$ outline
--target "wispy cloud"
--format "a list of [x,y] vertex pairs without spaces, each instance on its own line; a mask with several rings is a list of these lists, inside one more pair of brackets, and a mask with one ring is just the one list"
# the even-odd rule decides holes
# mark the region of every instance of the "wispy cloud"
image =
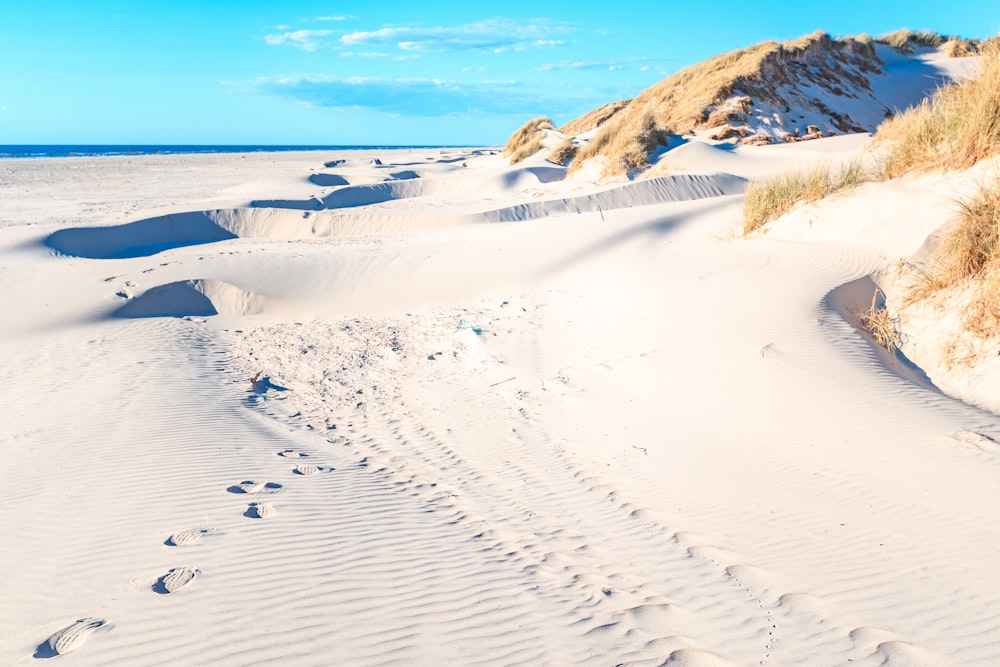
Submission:
[[312,20],[317,21],[338,21],[336,22],[356,19],[357,17],[350,15],[331,15],[327,16],[321,16],[313,18]]
[[[604,60],[574,61],[566,61],[543,64],[534,68],[537,71],[576,70],[593,70],[618,71],[626,69],[629,65],[652,62],[649,57],[629,57]],[[651,68],[647,63],[639,66],[639,71],[647,71]]]
[[383,52],[362,52],[342,51],[337,54],[341,57],[345,57],[349,58],[353,57],[360,58],[387,58],[391,57],[391,54]]
[[332,34],[333,30],[297,30],[264,36],[264,40],[271,45],[287,45],[307,51],[314,51],[321,47],[324,43],[324,38]]
[[345,58],[378,59],[390,59],[396,61],[401,61],[414,60],[423,57],[418,54],[406,54],[400,55],[383,52],[367,51],[363,52],[343,51],[339,51],[338,56]]
[[593,61],[575,61],[573,62],[547,63],[534,68],[537,71],[572,70],[600,70],[615,71],[624,69],[624,65],[617,62]]
[[573,87],[558,90],[511,80],[495,80],[470,82],[428,78],[345,77],[329,75],[293,75],[262,78],[250,83],[249,88],[287,98],[314,107],[334,109],[363,109],[415,117],[455,116],[472,113],[493,116],[523,116],[582,112],[595,105],[593,100],[616,99],[613,93],[591,90],[581,91]]
[[384,27],[378,30],[351,32],[340,37],[339,42],[346,46],[375,45],[392,45],[404,51],[439,52],[471,50],[497,53],[560,46],[567,42],[559,37],[575,32],[575,28],[570,23],[541,19],[519,21],[502,18],[498,18],[452,26],[408,27]]

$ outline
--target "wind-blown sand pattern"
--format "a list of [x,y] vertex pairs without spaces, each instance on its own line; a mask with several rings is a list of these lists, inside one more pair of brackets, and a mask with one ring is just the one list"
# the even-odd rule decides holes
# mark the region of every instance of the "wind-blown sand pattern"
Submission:
[[[40,182],[37,162],[7,162],[10,178],[33,182],[0,217],[0,287],[8,302],[0,330],[5,396],[2,535],[6,568],[0,614],[0,663],[17,665],[71,651],[73,665],[144,664],[818,665],[989,664],[1000,659],[997,483],[1000,424],[995,414],[942,394],[931,371],[888,356],[858,329],[857,315],[887,259],[915,254],[942,217],[953,186],[906,180],[862,187],[854,200],[804,208],[758,240],[734,239],[745,180],[800,165],[849,159],[869,140],[856,135],[785,146],[722,148],[694,141],[671,151],[675,173],[643,181],[596,185],[532,158],[512,168],[487,149],[294,155],[229,172],[230,156],[191,156],[173,180],[151,185],[164,157],[50,160]],[[130,174],[150,192],[110,196],[76,218],[65,191],[49,210],[37,202],[81,164],[98,181]],[[886,200],[899,203],[875,234],[870,213]],[[122,219],[122,202],[146,197],[142,214]]]

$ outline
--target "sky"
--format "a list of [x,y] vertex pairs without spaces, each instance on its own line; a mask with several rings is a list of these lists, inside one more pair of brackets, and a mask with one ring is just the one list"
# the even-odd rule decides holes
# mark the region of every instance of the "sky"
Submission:
[[117,0],[0,0],[0,144],[499,145],[528,118],[547,114],[559,125],[609,101],[629,98],[673,72],[717,54],[771,39],[793,39],[820,29],[833,35],[882,34],[905,26],[973,38],[1000,33],[1000,0],[882,2],[847,0],[834,3],[753,3],[716,0],[707,6],[691,0],[623,3],[612,0],[464,2],[263,0]]

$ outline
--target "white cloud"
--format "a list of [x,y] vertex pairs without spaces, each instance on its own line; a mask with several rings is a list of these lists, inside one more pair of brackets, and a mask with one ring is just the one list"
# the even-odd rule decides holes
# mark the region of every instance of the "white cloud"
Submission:
[[360,52],[342,51],[337,54],[341,57],[370,58],[389,58],[392,54],[380,52]]
[[602,70],[615,71],[624,69],[624,65],[617,61],[573,61],[569,62],[549,63],[533,68],[537,71],[572,70]]
[[271,45],[287,45],[307,51],[312,52],[324,45],[324,38],[330,35],[334,31],[328,30],[298,30],[296,31],[284,32],[279,34],[267,35],[264,38],[267,43]]
[[369,45],[393,45],[404,51],[435,52],[471,50],[498,53],[512,50],[517,51],[535,48],[550,48],[567,43],[554,37],[576,31],[571,24],[544,19],[523,21],[501,18],[453,26],[407,27],[385,27],[372,31],[359,31],[346,34],[340,37],[340,43],[346,46]]
[[[337,110],[362,109],[413,117],[448,117],[466,114],[501,116],[529,116],[558,111],[569,103],[576,109],[596,106],[589,97],[582,103],[582,92],[574,88],[558,91],[514,80],[462,81],[431,78],[396,78],[352,76],[348,77],[320,74],[299,74],[277,77],[261,78],[249,84],[252,89],[310,104],[314,107]],[[602,97],[609,94],[598,92]]]
[[329,16],[324,16],[316,17],[312,20],[319,21],[343,21],[350,20],[358,18],[350,15],[331,15]]

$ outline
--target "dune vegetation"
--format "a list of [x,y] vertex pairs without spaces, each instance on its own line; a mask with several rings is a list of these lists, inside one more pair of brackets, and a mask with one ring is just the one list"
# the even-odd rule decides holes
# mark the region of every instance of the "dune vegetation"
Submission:
[[934,254],[931,270],[927,273],[923,288],[918,290],[915,296],[919,299],[943,290],[971,288],[971,296],[964,321],[967,330],[983,338],[997,336],[1000,331],[1000,181],[982,185],[976,194],[970,198],[959,202],[959,213]]
[[604,124],[593,137],[579,152],[569,169],[573,171],[588,159],[601,156],[607,159],[602,172],[608,176],[620,175],[648,166],[651,153],[659,146],[665,144],[669,136],[674,132],[658,120],[656,114],[651,110],[638,117],[632,118],[628,123],[622,124],[611,122]]
[[510,137],[503,151],[503,155],[509,158],[511,164],[515,164],[542,150],[542,138],[544,130],[554,130],[555,126],[550,118],[544,116],[531,119],[515,131]]
[[[976,77],[959,84],[942,88],[929,101],[885,123],[876,135],[876,143],[884,149],[881,168],[882,178],[892,178],[908,172],[954,171],[967,169],[983,160],[1000,155],[1000,51],[995,37],[982,43],[980,68]],[[964,322],[968,331],[984,337],[995,336],[1000,325],[1000,183],[983,184],[974,196],[959,202],[959,214],[936,251],[923,289],[918,291],[917,298],[952,288],[970,287],[972,296]]]
[[765,180],[751,182],[747,188],[743,208],[743,236],[748,235],[769,222],[792,210],[797,204],[817,201],[834,193],[851,189],[871,179],[861,160],[853,160],[841,165],[838,171],[822,164],[809,171],[791,172]]
[[912,52],[915,48],[924,47],[936,48],[953,38],[931,31],[924,30],[918,31],[907,29],[902,29],[873,38],[875,42],[893,47],[904,52]]
[[[593,139],[581,150],[571,169],[579,169],[588,159],[604,157],[603,175],[610,177],[619,176],[635,168],[645,166],[656,145],[647,139],[700,130],[712,130],[709,138],[764,143],[781,140],[776,136],[756,133],[749,120],[754,109],[763,104],[783,108],[788,104],[779,91],[780,85],[794,81],[807,81],[813,86],[834,92],[848,81],[861,89],[868,89],[867,75],[879,71],[879,61],[870,40],[835,39],[820,31],[799,39],[782,43],[771,41],[719,55],[682,70],[647,88],[634,99],[604,119]],[[824,106],[821,110],[833,119],[839,132],[863,130],[846,116]],[[565,126],[590,128],[589,121],[616,108],[606,106]],[[802,101],[808,108],[811,97]],[[790,141],[795,133],[786,133]]]
[[976,77],[956,85],[943,87],[930,99],[916,107],[889,120],[881,126],[875,136],[875,144],[884,148],[881,171],[884,178],[893,178],[909,171],[926,172],[938,170],[959,170],[968,168],[983,159],[1000,153],[1000,51],[993,42],[983,48],[979,72]]
[[[942,88],[922,104],[888,120],[879,127],[874,140],[875,149],[879,151],[877,174],[870,174],[858,163],[846,164],[840,175],[834,175],[821,168],[809,173],[787,174],[765,181],[752,183],[748,189],[744,206],[744,235],[749,233],[792,209],[798,202],[810,202],[873,178],[890,179],[908,172],[967,169],[983,159],[1000,154],[1000,52],[994,40],[986,40],[981,48],[982,58],[979,73],[972,79]],[[935,33],[915,33],[911,31],[899,31],[877,39],[890,45],[909,44],[939,45],[945,43],[946,38]]]
[[580,135],[591,131],[598,128],[615,115],[624,109],[630,104],[632,99],[611,102],[603,105],[569,122],[560,128],[560,131],[566,134],[574,136]]
[[563,141],[552,150],[546,158],[547,161],[557,165],[566,166],[576,155],[579,147],[574,143],[572,137],[566,137]]
[[896,315],[892,315],[888,309],[880,302],[880,296],[884,298],[884,294],[877,287],[872,298],[871,304],[868,310],[859,314],[861,325],[872,337],[876,343],[894,355],[902,344],[903,335],[900,329],[900,318]]

